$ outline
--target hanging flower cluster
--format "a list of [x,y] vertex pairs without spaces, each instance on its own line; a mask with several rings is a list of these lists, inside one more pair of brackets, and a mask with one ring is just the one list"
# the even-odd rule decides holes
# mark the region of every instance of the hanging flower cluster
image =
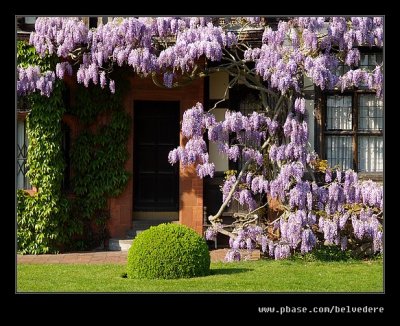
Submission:
[[[164,74],[164,84],[168,87],[172,86],[175,72],[191,72],[199,58],[204,57],[211,61],[221,61],[225,49],[233,48],[239,45],[236,34],[219,26],[214,26],[210,17],[164,17],[116,18],[112,21],[95,29],[89,29],[80,19],[69,17],[41,17],[36,20],[35,32],[31,34],[30,41],[40,55],[55,54],[62,60],[69,60],[77,67],[76,76],[78,82],[88,86],[90,82],[115,90],[115,82],[108,77],[114,66],[129,66],[137,73],[145,76],[152,73]],[[284,93],[291,89],[300,91],[301,74],[306,74],[315,84],[323,89],[338,87],[342,89],[367,83],[371,89],[376,89],[379,97],[382,89],[382,70],[379,66],[373,73],[361,69],[353,69],[339,77],[334,73],[339,63],[338,56],[332,53],[330,49],[337,48],[346,55],[343,63],[353,68],[359,63],[360,55],[357,46],[383,46],[383,22],[381,17],[354,17],[350,18],[336,17],[298,17],[285,22],[280,20],[276,31],[266,26],[262,39],[262,47],[249,47],[244,53],[244,61],[254,61],[256,71],[272,88]],[[259,27],[261,21],[259,17],[242,17],[242,21]],[[57,77],[62,78],[64,73],[58,73]]]

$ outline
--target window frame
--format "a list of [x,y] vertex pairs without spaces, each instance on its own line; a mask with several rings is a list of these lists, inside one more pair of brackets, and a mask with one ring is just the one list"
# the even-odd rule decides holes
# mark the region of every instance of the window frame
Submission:
[[[15,132],[16,137],[15,140],[15,146],[16,153],[15,151],[16,157],[15,155],[16,162],[15,160],[16,166],[16,188],[22,190],[30,192],[30,191],[34,190],[34,188],[31,184],[26,174],[28,170],[28,168],[26,168],[28,151],[29,143],[29,139],[27,134],[27,130],[26,121],[27,112],[18,112],[17,115],[16,127]],[[24,147],[26,144],[26,155],[25,157],[21,157],[19,156],[18,141],[18,122],[22,122],[24,125]],[[21,188],[19,187],[17,179],[18,179],[19,171],[20,170],[18,161],[23,160],[24,169],[25,173],[23,172],[22,171],[23,177],[23,187]]]
[[[377,180],[382,179],[383,171],[375,172],[371,172],[359,171],[359,161],[358,140],[360,136],[375,136],[384,137],[383,128],[380,130],[359,130],[359,100],[361,95],[375,95],[375,92],[367,89],[357,89],[355,90],[347,90],[343,92],[337,91],[326,91],[322,93],[321,127],[320,146],[321,150],[320,155],[324,160],[327,159],[327,149],[326,140],[327,136],[350,136],[352,139],[352,164],[351,168],[356,171],[363,177]],[[352,102],[352,126],[351,130],[327,130],[327,102],[329,96],[336,96],[351,96]]]
[[[61,123],[62,137],[61,147],[64,160],[65,166],[63,173],[63,179],[61,184],[61,188],[64,193],[72,193],[71,180],[71,171],[70,152],[72,140],[72,129],[68,123],[64,121],[65,115]],[[17,125],[20,121],[24,123],[25,135],[25,141],[27,145],[27,154],[24,159],[26,165],[27,161],[28,150],[29,144],[29,140],[27,132],[26,118],[28,114],[28,110],[24,111],[19,110],[17,113],[17,118],[16,123]],[[31,183],[25,172],[24,179],[24,187],[19,189],[17,178],[16,181],[16,189],[22,190],[32,195],[34,193],[38,190]],[[16,174],[16,179],[18,176],[18,160],[20,160],[18,149],[18,130],[16,125],[15,134],[16,136],[15,140],[15,144]],[[26,172],[29,171],[25,167]]]
[[[319,87],[315,87],[315,125],[314,123],[315,143],[314,148],[321,158],[325,160],[327,159],[327,155],[326,136],[330,134],[335,135],[343,135],[350,134],[352,137],[352,147],[353,159],[352,169],[357,171],[359,175],[360,179],[371,179],[379,182],[383,181],[383,171],[379,172],[358,172],[358,138],[359,135],[366,136],[382,136],[383,144],[385,139],[384,133],[385,109],[385,105],[383,102],[383,126],[382,130],[376,131],[372,130],[358,131],[359,96],[363,94],[376,94],[376,92],[365,87],[362,86],[358,88],[354,87],[346,89],[342,92],[339,90],[323,90]],[[327,97],[332,95],[347,96],[352,96],[352,114],[353,118],[351,131],[326,131],[327,122],[326,118],[327,114]],[[384,56],[383,49],[376,47],[359,46],[360,55],[364,55],[382,53],[382,64],[384,64]],[[353,67],[354,70],[360,67]],[[353,130],[356,126],[357,130]]]

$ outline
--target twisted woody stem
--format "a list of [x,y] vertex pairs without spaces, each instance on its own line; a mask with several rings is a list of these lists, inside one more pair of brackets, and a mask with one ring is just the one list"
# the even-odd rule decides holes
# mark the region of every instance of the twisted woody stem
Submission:
[[[243,175],[252,161],[254,160],[249,158],[243,166],[236,180],[228,194],[225,200],[218,211],[215,215],[210,215],[208,218],[212,225],[215,225],[216,221],[218,220],[230,201],[235,191],[238,186]],[[269,143],[270,139],[269,137],[263,144],[261,148],[261,151],[265,149]],[[224,230],[219,231],[224,234],[227,234],[221,231],[226,231]]]

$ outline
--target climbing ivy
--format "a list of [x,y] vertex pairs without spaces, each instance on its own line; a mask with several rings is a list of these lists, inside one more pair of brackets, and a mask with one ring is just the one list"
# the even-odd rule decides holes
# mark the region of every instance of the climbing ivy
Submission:
[[[126,146],[130,129],[130,116],[124,112],[122,104],[123,87],[117,89],[114,95],[92,84],[89,88],[78,85],[76,95],[76,105],[70,109],[80,120],[84,125],[83,132],[77,137],[71,152],[71,162],[74,175],[72,182],[73,190],[77,197],[73,206],[73,213],[77,215],[84,224],[83,238],[78,242],[83,250],[98,245],[108,237],[106,225],[109,214],[107,207],[107,198],[117,196],[124,191],[130,174],[123,168],[128,157],[128,152]],[[100,115],[103,122],[99,123]]]
[[25,68],[31,65],[39,65],[42,71],[53,70],[58,60],[57,56],[50,56],[40,57],[37,53],[34,47],[29,44],[28,42],[24,41],[17,41],[17,65]]
[[[107,208],[107,197],[120,195],[128,182],[129,174],[123,167],[128,157],[126,145],[130,128],[130,117],[123,110],[122,102],[123,82],[114,96],[93,84],[89,89],[77,85],[75,105],[69,109],[84,125],[83,131],[74,142],[71,151],[71,166],[73,173],[72,185],[75,196],[67,199],[61,188],[65,165],[61,145],[62,134],[61,129],[61,121],[66,109],[63,99],[64,83],[58,80],[50,97],[45,97],[36,93],[18,98],[18,104],[29,107],[27,118],[27,130],[29,141],[27,164],[30,183],[38,190],[32,196],[21,190],[17,191],[17,238],[18,252],[24,254],[52,253],[72,249],[87,249],[98,245],[108,236],[106,225],[109,214]],[[54,68],[58,58],[48,56],[40,58],[33,47],[25,42],[17,42],[17,64],[23,67],[30,64],[39,65],[43,71]],[[96,123],[101,114],[104,118],[101,124]]]
[[[62,81],[57,81],[52,94],[47,98],[35,93],[18,99],[30,108],[27,118],[27,131],[29,142],[27,162],[28,170],[27,175],[31,183],[38,191],[32,196],[22,191],[17,192],[17,238],[18,252],[23,253],[38,254],[59,251],[68,243],[72,234],[78,231],[77,225],[68,218],[68,202],[61,190],[61,186],[65,164],[61,148],[61,121],[65,108],[62,95],[63,85]],[[56,61],[53,57],[40,58],[28,43],[20,41],[17,46],[17,61],[20,66],[31,64],[39,65],[42,70],[53,69]]]

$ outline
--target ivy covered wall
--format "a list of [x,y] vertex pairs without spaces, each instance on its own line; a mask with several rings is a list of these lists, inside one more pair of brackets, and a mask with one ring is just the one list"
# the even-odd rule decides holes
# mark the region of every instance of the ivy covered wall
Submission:
[[107,198],[119,196],[124,190],[130,176],[123,166],[128,158],[128,152],[126,146],[130,130],[130,116],[124,112],[122,101],[124,85],[121,79],[121,87],[116,89],[115,95],[103,90],[98,86],[92,85],[88,88],[78,85],[74,92],[75,103],[71,108],[71,112],[82,122],[83,130],[74,142],[71,152],[71,163],[73,171],[72,186],[76,197],[71,206],[72,212],[83,224],[83,230],[82,237],[77,244],[83,249],[94,247],[109,237],[107,222],[110,216]]
[[[31,184],[38,190],[32,195],[22,190],[17,190],[17,240],[18,252],[22,254],[32,254],[51,253],[75,249],[88,249],[101,245],[108,236],[106,224],[109,214],[107,206],[107,198],[119,195],[124,190],[130,174],[123,168],[128,156],[126,145],[130,128],[130,118],[123,110],[122,104],[123,84],[123,75],[116,72],[115,78],[121,78],[120,86],[113,95],[97,86],[92,85],[89,89],[79,86],[73,88],[74,103],[67,112],[74,115],[83,126],[82,131],[73,141],[70,153],[73,195],[66,195],[61,188],[65,167],[64,156],[61,145],[62,137],[62,119],[67,110],[69,99],[65,97],[66,86],[63,81],[57,81],[49,98],[36,93],[18,99],[18,103],[25,102],[30,109],[27,118],[27,131],[29,142],[27,164],[29,170],[27,174]],[[29,46],[26,42],[20,41],[17,47],[17,61],[19,66],[24,67],[30,64],[39,65],[42,71],[53,70],[58,59],[55,56],[40,58],[33,47]]]

